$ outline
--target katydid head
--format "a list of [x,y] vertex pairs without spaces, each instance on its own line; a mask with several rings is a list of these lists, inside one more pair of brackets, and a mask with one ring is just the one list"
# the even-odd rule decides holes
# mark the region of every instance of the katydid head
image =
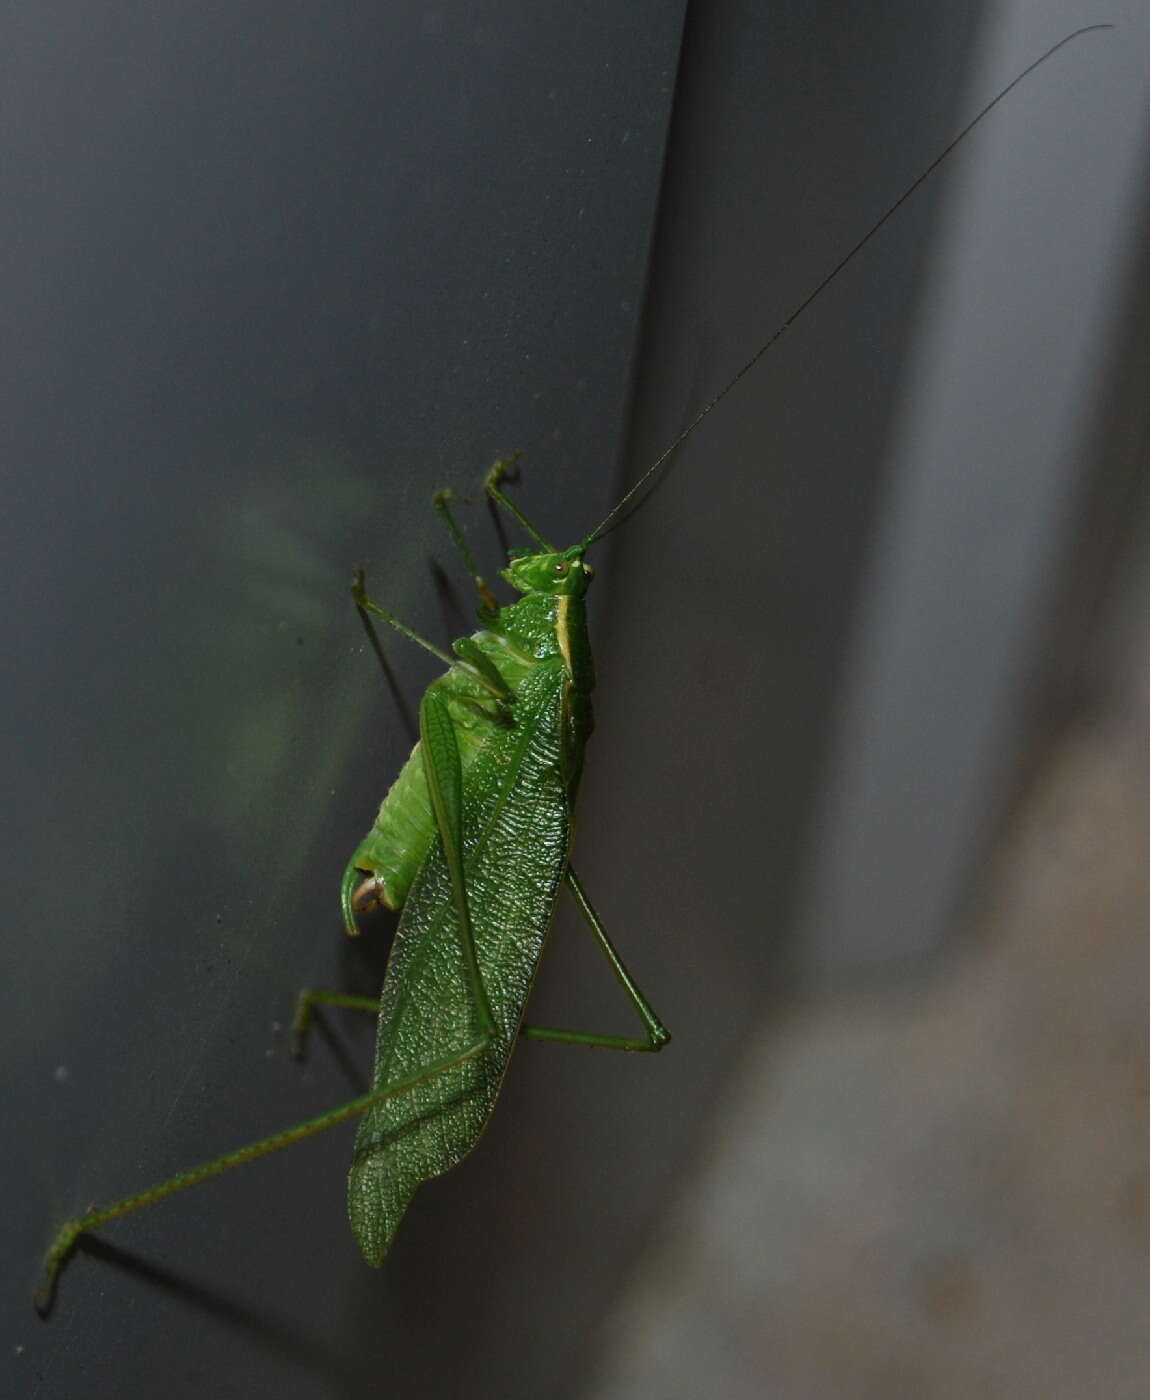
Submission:
[[509,553],[509,567],[501,572],[501,576],[522,594],[539,593],[571,597],[582,597],[594,572],[582,559],[585,545],[581,543],[562,552],[552,551],[536,553],[526,550],[514,550]]

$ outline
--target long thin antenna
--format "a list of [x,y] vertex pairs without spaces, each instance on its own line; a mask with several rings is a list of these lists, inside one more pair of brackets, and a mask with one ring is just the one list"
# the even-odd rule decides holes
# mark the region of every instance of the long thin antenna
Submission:
[[980,122],[1023,81],[1064,46],[1090,32],[1113,29],[1113,24],[1101,23],[1082,27],[1065,36],[1027,66],[971,119],[882,215],[788,315],[720,391],[707,401],[688,424],[631,486],[594,531],[583,541],[586,546],[603,537],[612,521],[717,406],[757,364],[829,285]]

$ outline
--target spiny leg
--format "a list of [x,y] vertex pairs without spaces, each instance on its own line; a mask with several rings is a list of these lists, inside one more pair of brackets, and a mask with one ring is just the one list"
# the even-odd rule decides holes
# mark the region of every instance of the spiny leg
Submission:
[[462,665],[480,685],[502,703],[508,699],[509,691],[501,675],[485,658],[465,649],[471,645],[468,639],[463,639],[462,647],[456,643],[456,656],[442,650],[366,595],[365,572],[359,568],[352,589],[352,594],[361,618],[372,642],[373,649],[385,667],[383,650],[371,618],[376,616],[387,622],[393,628],[435,656],[450,668]]
[[62,1226],[44,1256],[41,1287],[33,1300],[42,1317],[50,1311],[60,1270],[74,1248],[79,1237],[107,1223],[253,1160],[279,1150],[361,1114],[381,1102],[407,1092],[426,1080],[452,1069],[482,1053],[489,1045],[489,1037],[485,1034],[464,1049],[421,1070],[392,1085],[363,1094],[325,1113],[181,1173],[147,1189],[106,1206],[96,1208]]
[[[90,1211],[62,1226],[44,1255],[42,1285],[34,1302],[43,1315],[50,1310],[59,1273],[80,1236],[112,1221],[257,1158],[279,1150],[358,1115],[474,1058],[490,1046],[494,1023],[478,966],[462,868],[462,772],[450,716],[442,699],[432,690],[425,696],[421,711],[421,735],[429,788],[451,878],[463,949],[465,969],[480,1033],[470,1045],[393,1084],[365,1093],[323,1114],[179,1174],[134,1195]],[[297,1004],[296,1033],[305,1029],[318,1002],[358,1009],[376,1009],[370,999],[316,990],[303,994]]]
[[361,567],[357,572],[351,589],[352,595],[365,626],[374,637],[377,654],[382,655],[382,651],[374,625],[371,621],[371,615],[379,617],[400,633],[419,645],[449,666],[454,664],[455,658],[415,631],[383,607],[366,596],[366,572]]
[[503,481],[514,476],[514,469],[520,454],[516,453],[512,457],[497,460],[490,469],[485,479],[484,488],[487,495],[511,515],[545,552],[552,553],[557,552],[554,546],[531,524],[520,510],[505,494],[500,488]]
[[481,599],[483,617],[494,616],[498,610],[498,600],[484,579],[462,532],[450,508],[450,504],[459,498],[449,488],[436,493],[433,499],[433,505],[443,518]]
[[610,1036],[547,1027],[523,1026],[519,1034],[527,1038],[554,1041],[635,1052],[658,1052],[671,1040],[670,1035],[641,991],[609,937],[590,900],[572,867],[568,865],[565,878],[579,908],[644,1026],[646,1039]]

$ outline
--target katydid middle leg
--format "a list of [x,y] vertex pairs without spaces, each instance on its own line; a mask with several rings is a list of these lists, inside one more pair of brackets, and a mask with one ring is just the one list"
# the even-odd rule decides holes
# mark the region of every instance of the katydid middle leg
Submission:
[[636,983],[606,931],[582,885],[569,864],[565,878],[577,905],[645,1028],[647,1038],[620,1037],[548,1027],[522,1026],[519,1034],[527,1038],[553,1041],[634,1052],[658,1052],[671,1040],[670,1035]]
[[451,502],[458,499],[450,489],[438,491],[433,499],[434,506],[443,519],[461,556],[481,599],[481,618],[486,619],[495,615],[498,609],[498,601],[482,574],[450,507]]
[[[366,595],[366,572],[362,568],[357,571],[352,588],[352,596],[367,629],[373,636],[376,632],[370,616],[376,616],[387,622],[393,628],[435,656],[447,666],[451,666],[456,659],[404,623],[396,616]],[[379,656],[382,652],[376,637],[377,644],[374,648]]]
[[[521,1026],[520,1035],[525,1038],[578,1044],[636,1052],[657,1052],[670,1042],[670,1034],[642,992],[606,931],[590,899],[574,871],[569,867],[566,880],[580,911],[646,1029],[646,1039],[608,1036],[595,1033],[528,1025]],[[376,1014],[379,1001],[369,998],[311,989],[301,992],[294,1029],[300,1046],[310,1024],[314,1005],[324,1004]]]
[[291,1053],[293,1059],[300,1060],[305,1058],[307,1040],[315,1017],[316,1007],[329,1006],[377,1014],[379,1009],[379,999],[320,988],[303,988],[298,995],[292,1026],[293,1035]]

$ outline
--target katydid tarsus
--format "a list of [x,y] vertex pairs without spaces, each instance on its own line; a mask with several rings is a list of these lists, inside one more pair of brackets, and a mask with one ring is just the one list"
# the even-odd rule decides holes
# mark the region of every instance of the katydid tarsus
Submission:
[[[533,540],[533,549],[512,550],[503,578],[522,596],[502,608],[483,578],[453,515],[451,493],[441,492],[435,502],[479,592],[479,630],[442,652],[369,597],[362,571],[352,588],[356,606],[369,630],[378,618],[436,655],[448,669],[428,687],[420,707],[420,739],[342,877],[341,900],[345,927],[354,934],[358,915],[379,904],[402,912],[379,1001],[316,990],[301,993],[294,1026],[301,1046],[317,1004],[368,1010],[378,1015],[377,1058],[371,1090],[330,1111],[66,1223],[46,1253],[38,1309],[48,1311],[61,1267],[81,1235],[194,1184],[352,1118],[360,1118],[350,1176],[349,1208],[353,1230],[368,1263],[381,1263],[418,1185],[455,1165],[475,1145],[494,1107],[512,1051],[520,1036],[635,1052],[658,1052],[671,1038],[617,953],[571,863],[574,804],[592,719],[590,697],[594,679],[584,600],[592,572],[584,558],[674,452],[961,141],[1020,81],[1085,28],[1055,44],[990,101],[838,262],[636,481],[601,523],[573,547],[555,548],[504,493],[509,462],[498,462],[486,478],[485,491]],[[565,885],[642,1023],[642,1036],[626,1037],[526,1024],[523,1017],[561,885]]]

